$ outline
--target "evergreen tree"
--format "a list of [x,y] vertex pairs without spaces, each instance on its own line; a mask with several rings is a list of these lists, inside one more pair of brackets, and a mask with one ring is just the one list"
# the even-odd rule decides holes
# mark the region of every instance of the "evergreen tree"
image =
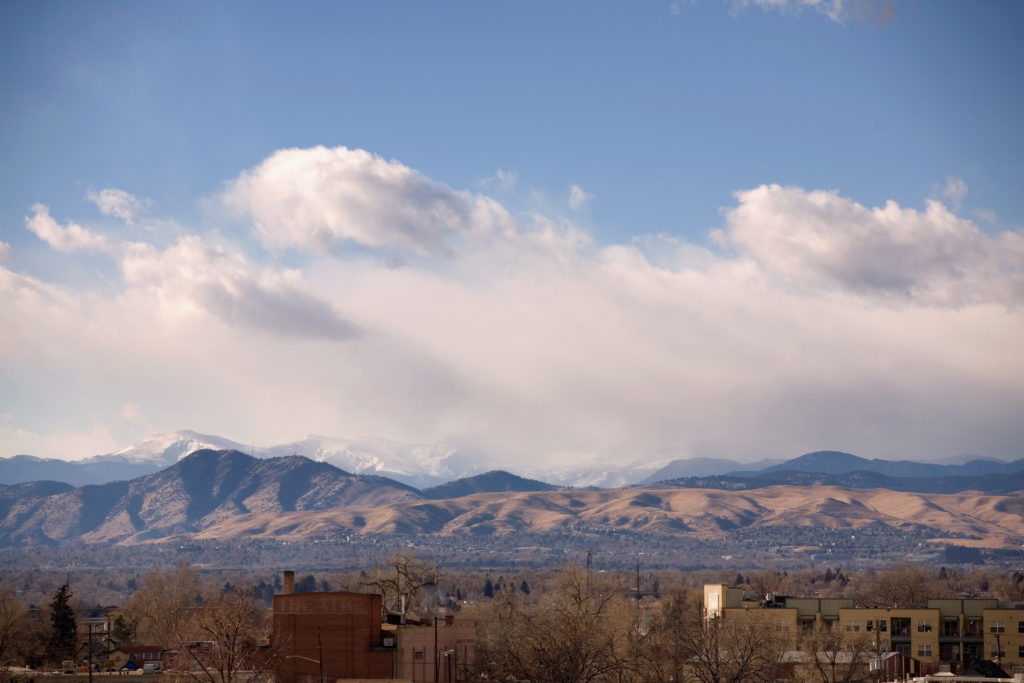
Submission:
[[489,598],[494,598],[494,587],[490,578],[487,578],[484,585],[484,595]]
[[521,592],[525,594],[529,594],[530,592],[530,588],[526,580],[525,579],[520,583],[520,588]]
[[134,642],[134,627],[122,614],[116,616],[112,626],[111,638],[120,645],[126,645]]
[[310,574],[303,577],[295,583],[294,589],[295,593],[309,593],[317,591],[317,581],[313,575]]
[[51,604],[51,618],[52,630],[51,651],[56,659],[68,659],[73,658],[75,649],[77,628],[74,612],[70,605],[71,594],[69,586],[66,582],[55,594]]

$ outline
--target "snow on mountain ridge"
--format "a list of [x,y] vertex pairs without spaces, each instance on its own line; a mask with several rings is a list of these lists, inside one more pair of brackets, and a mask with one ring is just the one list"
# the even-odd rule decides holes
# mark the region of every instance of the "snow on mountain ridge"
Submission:
[[164,468],[199,449],[236,450],[262,458],[280,457],[298,454],[319,462],[324,462],[354,474],[373,474],[388,477],[419,488],[432,486],[498,469],[515,470],[518,475],[560,485],[576,486],[621,487],[635,483],[665,464],[661,459],[642,459],[623,466],[610,465],[595,453],[583,463],[512,468],[475,449],[464,449],[450,443],[424,444],[409,444],[383,438],[360,437],[350,438],[310,435],[298,441],[266,447],[243,444],[221,437],[183,430],[150,435],[134,445],[106,455],[94,456],[93,461],[118,461],[154,464]]
[[135,463],[152,463],[162,466],[169,466],[193,452],[202,449],[231,450],[249,450],[243,445],[222,437],[200,434],[190,430],[154,434],[133,445],[110,454],[95,456],[87,461],[120,460]]

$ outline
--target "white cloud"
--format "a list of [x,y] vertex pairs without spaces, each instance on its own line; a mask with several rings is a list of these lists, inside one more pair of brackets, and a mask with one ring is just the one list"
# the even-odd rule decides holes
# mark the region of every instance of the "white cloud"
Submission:
[[387,161],[362,150],[316,148],[281,150],[232,182],[222,199],[233,210],[252,218],[257,237],[268,247],[330,250],[335,242],[349,241],[371,248],[396,249],[422,255],[436,255],[448,252],[456,241],[471,235],[487,236],[511,227],[511,219],[501,206],[486,197],[457,193],[395,161]]
[[159,304],[186,316],[202,310],[229,324],[236,324],[288,336],[301,336],[344,339],[357,335],[356,328],[339,317],[329,304],[308,292],[298,271],[253,268],[238,252],[231,252],[194,235],[184,237],[162,253],[146,245],[135,245],[126,249],[122,261],[122,271],[126,284],[135,289],[148,291]]
[[101,424],[86,425],[82,430],[59,428],[50,433],[42,434],[19,428],[15,424],[14,415],[0,415],[0,451],[6,458],[10,455],[22,454],[71,460],[75,460],[116,450],[119,446],[107,428]]
[[974,215],[980,220],[989,223],[995,223],[998,219],[996,212],[992,210],[981,208],[976,208],[974,211]]
[[[600,245],[574,224],[537,214],[517,225],[491,200],[447,189],[398,163],[355,152],[322,149],[266,161],[228,188],[272,243],[306,248],[317,220],[330,239],[421,254],[452,253],[451,259],[412,259],[405,268],[388,267],[387,258],[339,258],[313,250],[283,270],[274,255],[223,242],[212,234],[186,234],[167,248],[141,243],[112,245],[123,271],[120,286],[66,289],[0,268],[0,411],[15,416],[0,439],[4,454],[56,455],[62,428],[76,436],[80,456],[115,450],[97,430],[96,446],[83,447],[94,423],[164,430],[190,428],[259,444],[285,443],[308,433],[380,436],[413,443],[452,439],[470,443],[520,469],[615,453],[685,457],[712,453],[743,459],[837,447],[871,457],[933,457],[964,452],[1015,458],[1023,435],[1024,363],[1017,347],[1023,335],[1021,235],[989,237],[936,201],[920,212],[893,204],[871,209],[833,192],[765,185],[738,193],[720,231],[725,251],[688,243],[673,235],[642,236],[625,244]],[[23,427],[39,386],[61,386],[45,407],[46,415],[79,416],[74,426]],[[433,200],[468,208],[462,219],[418,232],[417,218]],[[482,200],[503,227],[489,231],[472,217]],[[385,227],[357,225],[356,215],[393,221]],[[252,196],[259,187],[275,195],[264,205]],[[300,219],[276,221],[290,204]],[[357,212],[356,190],[369,193]],[[326,182],[314,170],[325,165]]]
[[968,193],[968,189],[966,183],[962,179],[951,176],[946,179],[942,194],[942,196],[949,200],[954,211],[959,211]]
[[125,191],[115,188],[106,188],[98,192],[91,190],[87,193],[86,198],[96,204],[104,215],[116,216],[131,225],[151,204],[151,200],[136,197]]
[[120,419],[128,421],[139,421],[145,419],[143,408],[137,403],[127,402],[122,405],[119,415]]
[[669,11],[671,15],[676,16],[681,15],[684,5],[689,4],[691,5],[696,3],[696,0],[672,0],[669,6]]
[[496,187],[504,191],[508,191],[513,189],[519,184],[519,176],[517,171],[513,170],[509,170],[498,168],[494,175],[486,177],[478,181],[479,186],[486,189]]
[[10,262],[12,259],[12,250],[9,244],[0,240],[0,262]]
[[579,210],[585,206],[593,199],[593,195],[583,190],[580,186],[574,184],[570,186],[569,197],[569,206],[575,210]]
[[[850,17],[849,7],[852,3],[847,0],[733,0],[734,5],[741,8],[751,5],[755,5],[761,8],[784,12],[799,12],[807,8],[811,8],[835,22],[841,23]],[[860,4],[866,4],[863,0]]]
[[32,207],[33,215],[26,218],[26,227],[56,250],[63,252],[72,252],[80,249],[98,251],[106,251],[110,249],[110,244],[105,236],[93,232],[71,221],[63,228],[50,216],[48,207],[41,204],[36,204]]
[[894,296],[924,303],[954,306],[987,302],[1014,305],[1024,304],[1024,236],[1007,232],[993,238],[983,233],[970,221],[957,217],[939,202],[929,201],[924,212],[903,208],[890,200],[884,207],[869,209],[834,192],[768,185],[735,194],[740,204],[726,213],[727,239],[743,255],[756,261],[762,269],[795,282],[837,288],[868,295]]

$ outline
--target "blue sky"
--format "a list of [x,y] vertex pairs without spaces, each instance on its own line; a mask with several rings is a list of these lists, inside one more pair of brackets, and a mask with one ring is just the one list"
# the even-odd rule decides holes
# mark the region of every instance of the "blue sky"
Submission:
[[[1011,416],[1024,410],[1022,362],[1006,341],[1020,332],[1023,126],[1024,7],[1015,2],[697,2],[436,3],[5,3],[0,9],[0,265],[6,277],[0,320],[19,329],[0,349],[0,452],[79,458],[122,447],[152,431],[192,428],[265,444],[317,433],[465,443],[513,459],[540,452],[571,460],[627,448],[644,457],[713,455],[749,459],[835,447],[877,457],[949,457],[964,452],[1010,458],[1023,435]],[[307,392],[319,408],[278,403],[283,390]],[[322,379],[305,364],[320,354],[333,370]],[[280,374],[253,381],[263,363],[278,365]],[[213,396],[190,407],[195,391]]]

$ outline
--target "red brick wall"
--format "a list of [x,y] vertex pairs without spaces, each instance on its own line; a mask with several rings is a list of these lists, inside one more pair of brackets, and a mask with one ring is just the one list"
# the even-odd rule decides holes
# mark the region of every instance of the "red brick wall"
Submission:
[[353,593],[307,593],[274,596],[273,615],[273,642],[283,650],[276,671],[277,681],[285,683],[319,679],[320,664],[295,657],[322,661],[324,681],[329,682],[346,678],[391,678],[393,668],[393,651],[382,647],[381,622],[381,597],[377,595]]

